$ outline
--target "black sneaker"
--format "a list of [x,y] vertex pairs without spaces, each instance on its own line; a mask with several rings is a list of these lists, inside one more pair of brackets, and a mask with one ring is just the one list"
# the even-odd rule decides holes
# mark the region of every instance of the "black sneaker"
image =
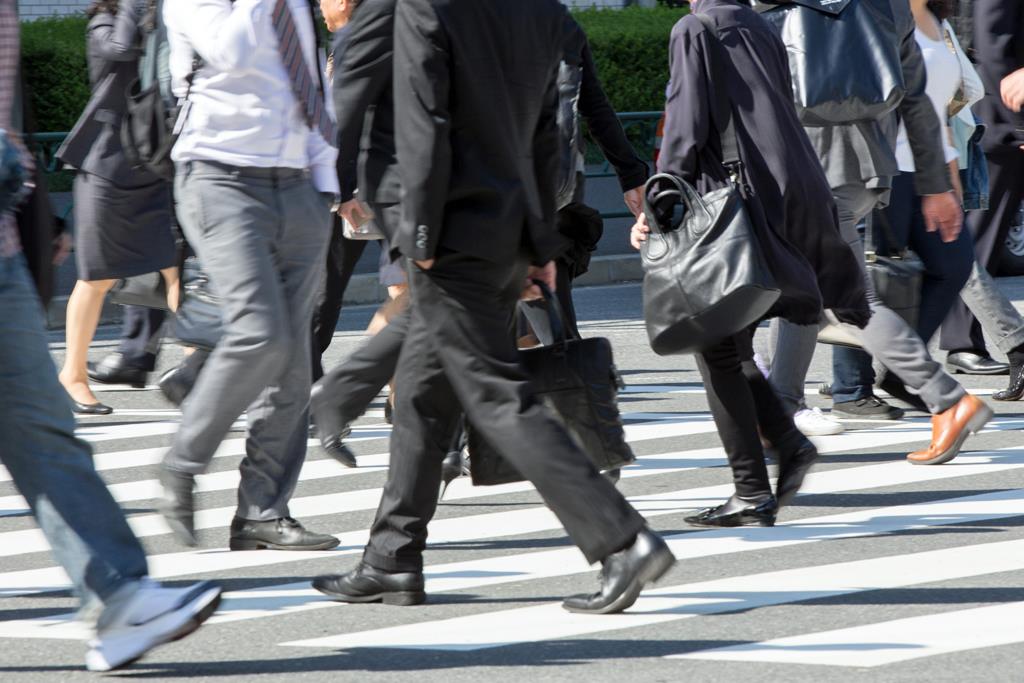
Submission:
[[903,410],[891,405],[874,395],[869,396],[855,401],[835,402],[831,414],[836,417],[849,419],[878,420],[901,420],[904,414]]

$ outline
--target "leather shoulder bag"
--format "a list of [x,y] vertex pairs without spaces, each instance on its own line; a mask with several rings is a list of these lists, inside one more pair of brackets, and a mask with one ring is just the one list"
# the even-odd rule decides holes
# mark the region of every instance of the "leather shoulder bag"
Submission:
[[[617,395],[621,379],[615,368],[611,344],[606,338],[575,338],[567,336],[563,313],[558,301],[547,287],[535,281],[543,293],[555,341],[552,345],[520,350],[519,357],[537,397],[551,408],[598,470],[605,471],[617,469],[635,462],[635,457],[625,438],[624,428],[617,405]],[[521,481],[525,478],[489,444],[471,424],[466,425],[471,477],[474,485],[493,485]]]
[[[778,300],[781,292],[759,244],[758,232],[751,220],[740,185],[742,169],[731,104],[727,111],[728,121],[722,137],[723,162],[731,177],[727,185],[702,196],[685,180],[670,174],[657,174],[646,183],[644,209],[651,232],[641,251],[644,272],[643,295],[644,317],[651,347],[659,355],[698,353],[761,320]],[[671,224],[663,228],[655,217],[654,207],[663,207],[666,202],[673,207]],[[706,16],[695,14],[705,25],[714,43],[720,45],[715,27]],[[723,50],[712,61],[720,72]],[[654,187],[664,188],[649,202]]]

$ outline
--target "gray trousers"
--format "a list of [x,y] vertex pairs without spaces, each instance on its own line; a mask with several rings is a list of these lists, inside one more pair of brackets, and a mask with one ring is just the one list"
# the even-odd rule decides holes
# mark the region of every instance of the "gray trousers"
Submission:
[[1005,354],[1024,344],[1024,318],[1000,289],[988,271],[976,260],[970,277],[961,292],[960,298],[984,329],[995,342],[998,349]]
[[[841,233],[844,239],[857,254],[867,288],[872,314],[869,324],[862,330],[851,325],[846,327],[861,340],[864,348],[901,379],[911,392],[920,396],[933,414],[943,412],[959,401],[967,392],[929,355],[926,345],[908,324],[879,300],[863,265],[863,243],[855,226],[877,206],[877,195],[875,191],[860,184],[851,184],[832,189],[838,209]],[[777,348],[773,349],[771,384],[784,399],[797,395],[803,396],[806,373],[813,356],[817,328],[813,326],[798,326],[778,320],[779,332]]]
[[307,413],[310,385],[310,323],[330,231],[329,207],[303,170],[240,168],[207,162],[184,163],[176,179],[179,218],[186,237],[195,250],[222,301],[225,331],[183,407],[182,425],[164,462],[168,468],[194,474],[203,472],[239,414],[247,410],[248,436],[241,471],[237,517],[259,522],[288,516],[288,505],[304,461],[308,436]]

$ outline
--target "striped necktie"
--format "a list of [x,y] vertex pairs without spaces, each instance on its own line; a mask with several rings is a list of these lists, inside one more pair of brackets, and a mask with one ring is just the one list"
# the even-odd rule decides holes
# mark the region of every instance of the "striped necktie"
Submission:
[[319,79],[314,79],[306,63],[292,12],[288,5],[288,0],[276,0],[272,18],[273,26],[278,38],[278,48],[291,83],[293,92],[303,111],[304,117],[310,128],[320,131],[326,141],[332,145],[336,144],[336,129],[327,112],[319,86]]

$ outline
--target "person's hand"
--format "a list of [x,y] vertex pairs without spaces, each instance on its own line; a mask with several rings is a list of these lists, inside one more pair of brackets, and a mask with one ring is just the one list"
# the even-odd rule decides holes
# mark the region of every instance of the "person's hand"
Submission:
[[435,259],[427,259],[425,260],[415,260],[413,261],[416,266],[425,271],[427,271],[431,269],[435,263]]
[[943,242],[954,242],[961,232],[963,215],[961,206],[959,205],[953,192],[947,192],[940,194],[923,196],[921,208],[927,231],[932,232],[938,231]]
[[951,183],[953,187],[953,191],[956,197],[958,204],[963,208],[963,187],[957,162],[954,161],[949,164]]
[[1000,84],[1000,91],[1003,103],[1009,109],[1014,112],[1020,112],[1024,106],[1024,67],[1011,73],[1007,76],[1003,78]]
[[358,228],[374,217],[372,211],[356,198],[354,198],[341,204],[338,210],[339,215],[353,226]]
[[629,210],[635,217],[639,217],[643,209],[643,185],[629,190],[624,195],[624,202]]
[[638,250],[642,247],[643,243],[647,241],[650,230],[647,221],[646,215],[641,214],[636,222],[632,227],[630,235],[630,242],[633,247]]
[[524,288],[520,298],[523,300],[532,300],[541,299],[543,295],[539,287],[532,282],[535,279],[544,283],[552,293],[556,290],[556,266],[554,261],[550,261],[542,267],[531,266],[528,270]]
[[58,266],[62,265],[69,255],[73,243],[70,235],[65,232],[55,237],[53,241],[53,251],[52,262],[54,266]]

